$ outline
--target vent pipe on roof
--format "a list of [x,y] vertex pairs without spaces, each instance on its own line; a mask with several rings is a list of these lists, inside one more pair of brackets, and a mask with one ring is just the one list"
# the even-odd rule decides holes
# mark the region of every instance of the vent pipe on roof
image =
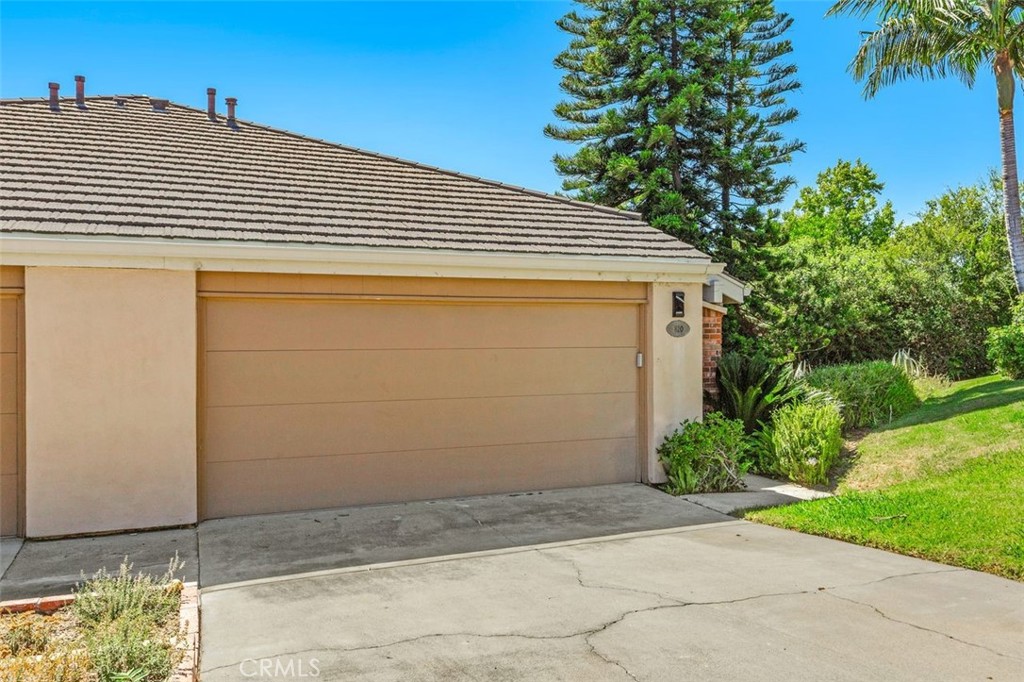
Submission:
[[211,121],[217,121],[216,106],[216,89],[211,87],[207,89],[207,95],[208,99],[207,106],[207,110],[208,116]]
[[168,104],[170,100],[164,99],[150,98],[150,102],[155,112],[156,111],[161,112],[165,111]]
[[59,83],[51,82],[48,84],[49,88],[49,106],[52,111],[60,111],[59,102]]
[[229,97],[225,99],[227,107],[227,121],[229,125],[235,124],[235,110],[237,103],[237,98]]
[[80,108],[85,108],[85,77],[82,75],[75,75],[76,87],[76,105]]

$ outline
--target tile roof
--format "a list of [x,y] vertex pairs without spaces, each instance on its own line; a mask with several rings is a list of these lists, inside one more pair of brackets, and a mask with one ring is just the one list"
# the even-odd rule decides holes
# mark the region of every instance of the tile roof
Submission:
[[145,95],[122,97],[88,97],[82,110],[70,99],[61,99],[61,112],[51,112],[46,99],[1,100],[0,114],[0,232],[19,232],[384,247],[518,254],[552,254],[605,257],[710,259],[694,248],[645,224],[638,215],[437,169],[240,120],[232,128],[223,117],[212,123],[204,110],[171,103],[160,113]]

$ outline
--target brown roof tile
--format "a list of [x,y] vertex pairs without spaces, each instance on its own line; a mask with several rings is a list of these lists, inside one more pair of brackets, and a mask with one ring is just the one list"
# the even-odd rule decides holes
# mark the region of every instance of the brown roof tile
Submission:
[[64,98],[60,112],[51,112],[45,99],[0,100],[0,232],[16,232],[324,244],[484,252],[594,256],[709,259],[694,248],[647,225],[636,214],[570,200],[347,147],[240,120],[235,127],[209,120],[204,111],[172,103],[162,112],[154,111],[147,96],[127,96],[125,106],[116,106],[112,97],[89,97],[83,110]]

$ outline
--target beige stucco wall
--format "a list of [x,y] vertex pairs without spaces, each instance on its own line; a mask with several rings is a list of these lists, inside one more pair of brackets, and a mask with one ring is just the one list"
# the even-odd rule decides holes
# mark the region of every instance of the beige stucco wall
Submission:
[[34,537],[183,524],[196,522],[196,309],[195,274],[187,271],[30,267],[25,271],[26,397],[26,535]]
[[[652,357],[649,394],[650,398],[649,417],[651,432],[647,462],[647,480],[652,483],[665,482],[665,476],[656,454],[657,446],[685,419],[701,419],[703,407],[702,367],[702,284],[652,283],[650,295],[650,344]],[[675,290],[685,292],[686,300],[684,321],[691,327],[689,333],[682,337],[672,337],[665,329],[672,320],[672,294]]]

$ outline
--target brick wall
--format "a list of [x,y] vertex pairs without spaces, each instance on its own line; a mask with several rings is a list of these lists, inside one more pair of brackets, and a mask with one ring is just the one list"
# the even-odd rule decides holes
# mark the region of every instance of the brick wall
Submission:
[[[702,370],[703,388],[713,396],[717,396],[716,370],[719,359],[722,353],[722,325],[724,313],[708,307],[703,307],[703,365]],[[705,411],[709,406],[705,404]]]

